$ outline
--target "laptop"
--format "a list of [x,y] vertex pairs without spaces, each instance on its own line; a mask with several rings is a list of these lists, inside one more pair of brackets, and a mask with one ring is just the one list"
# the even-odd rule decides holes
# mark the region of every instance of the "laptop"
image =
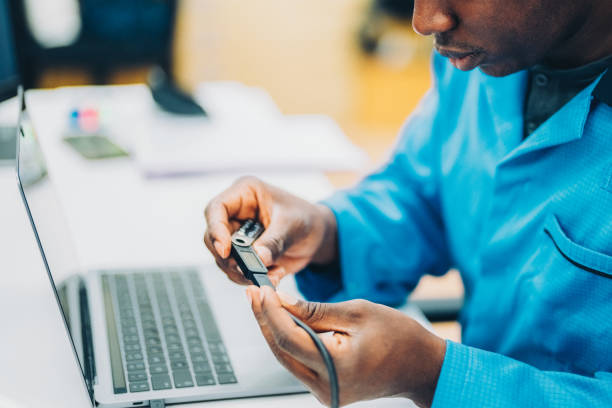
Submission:
[[[19,188],[53,289],[80,369],[93,406],[111,407],[156,406],[172,403],[306,392],[305,388],[278,363],[265,342],[241,292],[227,290],[229,282],[222,272],[212,265],[205,267],[164,267],[82,271],[73,248],[67,224],[40,146],[26,108],[22,90],[18,95],[21,111],[17,129],[17,171]],[[112,239],[122,239],[120,232]]]

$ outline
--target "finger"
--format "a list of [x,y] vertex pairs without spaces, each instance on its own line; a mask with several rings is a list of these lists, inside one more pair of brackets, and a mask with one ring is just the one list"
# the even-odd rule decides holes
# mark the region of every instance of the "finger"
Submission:
[[208,204],[205,210],[205,216],[208,226],[207,233],[216,250],[222,258],[227,258],[230,253],[231,234],[236,229],[234,217],[244,219],[252,217],[256,214],[257,206],[257,200],[250,189],[234,186],[222,193]]
[[230,252],[231,236],[231,227],[229,221],[229,217],[227,209],[223,203],[218,200],[215,200],[206,207],[205,214],[208,227],[205,234],[205,239],[209,239],[216,253],[223,258],[227,258]]
[[247,279],[245,278],[243,274],[239,269],[235,261],[231,258],[224,259],[217,255],[212,248],[212,244],[209,237],[206,236],[204,239],[206,245],[214,256],[217,266],[227,275],[229,279],[236,283],[243,285],[246,285],[252,283]]
[[297,299],[283,292],[278,292],[278,297],[281,301],[283,307],[292,314],[304,322],[314,330],[318,332],[325,332],[332,331],[345,333],[351,331],[359,321],[363,315],[366,302],[361,300],[344,302],[334,304],[330,303],[309,302]]
[[217,265],[226,275],[229,279],[238,284],[247,285],[251,283],[243,274],[239,269],[238,266],[234,260],[230,258],[226,259],[223,259],[219,257],[215,257],[215,261]]
[[[260,327],[263,334],[275,356],[280,363],[297,377],[301,381],[311,388],[313,387],[318,376],[318,374],[294,358],[288,353],[280,348],[278,346],[274,341],[269,341],[274,338],[270,330],[269,326],[264,325]],[[261,304],[254,305],[253,299],[260,299],[260,289],[252,285],[247,288],[247,297],[255,314],[261,313]]]
[[271,220],[262,234],[254,243],[253,247],[260,257],[265,266],[269,266],[275,263],[279,257],[283,255],[286,250],[291,246],[293,240],[291,234],[287,226],[289,224],[278,219],[273,213]]
[[268,277],[274,286],[277,287],[280,282],[280,281],[287,273],[284,267],[282,266],[272,266],[268,271]]
[[288,312],[282,308],[280,301],[271,287],[263,287],[258,290],[260,297],[253,297],[253,311],[258,322],[264,333],[264,326],[269,333],[269,335],[266,339],[268,343],[288,353],[298,361],[313,370],[319,373],[323,366],[322,360],[312,340],[306,332],[294,323]]
[[309,259],[305,257],[295,257],[287,256],[287,252],[286,254],[281,256],[276,260],[274,264],[283,267],[285,271],[285,275],[296,273],[304,269],[309,263]]
[[228,278],[236,283],[243,285],[249,285],[253,283],[248,279],[247,279],[234,260],[230,259],[227,263],[225,267],[223,268],[226,272]]
[[203,240],[205,245],[211,253],[216,259],[225,259],[220,255],[219,251],[213,244],[212,238],[209,232],[209,230],[207,230],[204,236]]

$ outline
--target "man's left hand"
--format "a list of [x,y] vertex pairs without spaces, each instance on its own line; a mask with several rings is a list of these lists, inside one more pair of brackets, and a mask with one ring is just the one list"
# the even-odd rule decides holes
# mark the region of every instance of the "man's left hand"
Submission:
[[291,313],[318,332],[334,361],[339,382],[340,404],[345,405],[356,401],[393,396],[402,396],[412,399],[418,406],[427,407],[431,405],[446,348],[444,340],[432,334],[418,323],[395,309],[362,300],[355,300],[334,304],[299,301],[268,287],[259,288],[249,285],[247,292],[253,311],[265,338],[279,361],[310,389],[315,396],[325,405],[330,405],[330,392],[328,372],[322,358],[308,334],[295,324],[287,312]]

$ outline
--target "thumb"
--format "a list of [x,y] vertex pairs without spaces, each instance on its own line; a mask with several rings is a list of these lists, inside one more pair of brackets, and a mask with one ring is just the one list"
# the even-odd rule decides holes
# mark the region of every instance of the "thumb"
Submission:
[[352,301],[339,303],[330,303],[310,302],[297,299],[278,290],[277,294],[283,307],[293,315],[301,320],[317,332],[325,332],[329,331],[348,332],[350,328],[354,328],[355,324],[361,314],[359,302]]
[[253,247],[266,267],[273,265],[276,261],[285,251],[289,246],[289,242],[288,231],[284,225],[284,223],[276,222],[272,222],[255,242]]

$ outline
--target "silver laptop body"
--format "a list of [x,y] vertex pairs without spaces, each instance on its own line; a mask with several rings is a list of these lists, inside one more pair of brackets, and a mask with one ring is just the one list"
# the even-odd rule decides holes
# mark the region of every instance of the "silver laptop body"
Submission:
[[[67,226],[31,122],[26,111],[23,94],[20,90],[21,111],[17,133],[17,171],[20,191],[67,330],[84,383],[94,405],[109,407],[145,406],[156,400],[172,403],[305,392],[305,388],[277,362],[260,333],[243,293],[212,265],[207,267],[147,267],[125,270],[82,271],[79,267]],[[122,239],[119,231],[114,239]]]

